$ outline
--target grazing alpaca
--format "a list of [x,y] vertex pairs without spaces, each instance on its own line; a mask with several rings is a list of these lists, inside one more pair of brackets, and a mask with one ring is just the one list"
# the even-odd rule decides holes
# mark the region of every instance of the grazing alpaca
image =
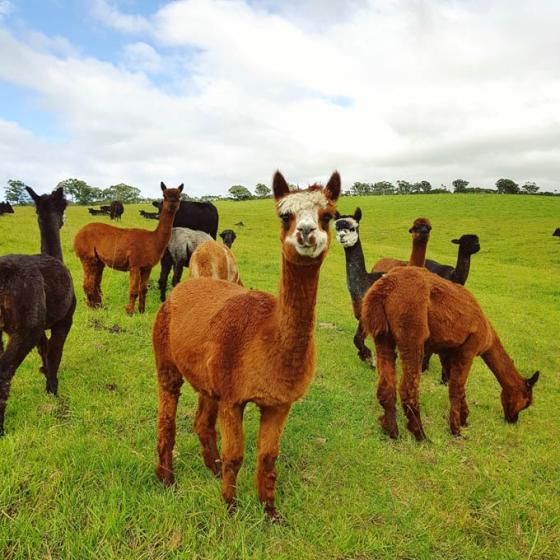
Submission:
[[178,207],[183,186],[168,189],[162,181],[161,186],[164,196],[164,201],[158,226],[154,231],[139,229],[124,229],[100,223],[91,223],[83,227],[76,235],[74,241],[74,251],[81,261],[84,272],[84,281],[83,286],[89,307],[98,307],[102,304],[101,283],[104,266],[123,271],[130,271],[129,301],[125,309],[130,316],[134,313],[136,299],[139,299],[138,311],[144,313],[148,281],[151,270],[160,259],[170,239],[173,219]]
[[91,208],[88,208],[88,210],[89,214],[94,216],[101,215],[109,215],[109,211],[107,210]]
[[532,388],[539,376],[538,371],[529,379],[522,379],[502,345],[498,336],[476,300],[463,286],[449,282],[422,268],[414,267],[397,267],[372,286],[363,300],[362,320],[367,333],[374,338],[377,356],[378,382],[377,396],[385,412],[379,419],[383,428],[392,438],[397,438],[395,348],[399,351],[403,371],[399,389],[401,402],[408,421],[407,427],[419,441],[425,438],[420,416],[419,399],[419,388],[424,347],[440,354],[449,376],[449,396],[451,405],[449,423],[452,434],[459,437],[461,426],[467,426],[468,407],[465,396],[465,385],[474,357],[481,356],[502,387],[501,398],[506,422],[516,422],[520,411],[528,407],[532,401]]
[[139,212],[141,216],[145,218],[146,219],[153,219],[158,220],[159,218],[159,213],[155,212],[147,212],[143,210],[140,210]]
[[[18,367],[33,347],[37,346],[42,359],[41,372],[46,376],[46,392],[56,395],[58,384],[57,375],[66,338],[71,326],[76,303],[71,275],[63,263],[59,229],[62,227],[64,211],[67,203],[64,197],[62,188],[55,189],[52,194],[39,196],[29,187],[25,187],[35,202],[41,236],[41,255],[7,255],[0,258],[0,435],[4,434],[4,417],[11,381]],[[4,351],[1,338],[2,330],[10,336]],[[45,334],[46,329],[52,331],[49,339]]]
[[[303,191],[292,191],[279,171],[272,179],[277,211],[281,220],[282,266],[279,297],[263,292],[248,290],[232,283],[206,278],[191,279],[176,286],[169,298],[159,309],[153,328],[153,341],[158,373],[159,394],[158,441],[159,462],[156,473],[165,486],[173,483],[172,452],[175,441],[177,404],[184,377],[200,395],[194,428],[200,438],[205,465],[217,476],[223,476],[223,496],[231,511],[234,506],[236,477],[243,461],[244,439],[242,424],[244,408],[248,402],[253,402],[262,410],[257,447],[257,490],[266,512],[273,519],[278,519],[274,505],[276,474],[275,464],[279,451],[279,440],[292,404],[306,393],[315,371],[315,345],[314,340],[315,308],[320,268],[330,243],[329,222],[335,211],[334,205],[340,193],[340,175],[334,172],[325,188],[315,185]],[[216,439],[216,418],[220,423],[222,442],[221,472]]]
[[346,264],[347,287],[351,297],[354,316],[359,321],[353,341],[358,351],[359,358],[363,361],[372,362],[372,356],[370,349],[365,344],[365,333],[360,321],[361,307],[363,297],[370,286],[384,274],[381,272],[369,273],[365,266],[365,260],[359,234],[359,225],[362,215],[361,209],[357,207],[353,215],[340,215],[337,211],[334,224],[337,240],[344,248]]
[[[425,268],[441,277],[458,284],[465,285],[470,269],[470,261],[471,255],[476,254],[480,249],[480,245],[478,236],[473,234],[466,234],[457,239],[453,239],[452,243],[459,245],[456,266],[443,265],[435,261],[427,259],[425,262]],[[429,363],[431,356],[430,352],[425,352],[422,368],[422,371],[426,371],[429,367]],[[448,374],[442,364],[442,383],[446,384],[448,380]]]
[[230,229],[224,229],[219,235],[225,245],[226,245],[230,250],[237,236],[236,235],[234,231]]
[[237,263],[234,253],[225,245],[221,245],[213,240],[209,240],[200,245],[191,256],[189,268],[189,278],[207,277],[224,280],[244,286],[239,277],[239,272]]
[[556,228],[556,229],[553,233],[553,234],[551,235],[556,236],[560,237],[560,228]]
[[0,202],[0,215],[11,213],[15,213],[14,212],[13,208],[9,202]]
[[410,265],[423,267],[425,263],[425,258],[427,246],[431,229],[431,225],[428,219],[424,218],[417,218],[408,232],[412,234],[412,244],[413,244],[411,256],[409,261],[405,261],[389,258],[383,258],[376,262],[371,272],[387,272],[395,267],[406,266]]
[[[208,241],[213,241],[210,235],[202,231],[194,230],[187,228],[179,228],[173,227],[171,237],[167,249],[172,259],[174,271],[172,281],[173,286],[180,282],[184,266],[188,268],[191,256],[200,245]],[[159,284],[161,302],[165,301],[166,293],[166,284]]]

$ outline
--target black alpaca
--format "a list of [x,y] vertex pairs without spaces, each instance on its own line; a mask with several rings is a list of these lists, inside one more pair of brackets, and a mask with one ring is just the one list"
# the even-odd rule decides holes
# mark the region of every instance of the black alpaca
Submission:
[[359,234],[359,225],[362,215],[360,208],[356,208],[354,215],[341,215],[337,212],[335,216],[335,231],[337,240],[343,247],[345,252],[346,266],[347,287],[351,297],[354,316],[359,321],[353,341],[358,351],[358,355],[361,360],[372,363],[372,355],[370,350],[365,344],[366,335],[364,331],[360,320],[362,299],[369,287],[384,274],[380,272],[368,272],[365,265],[365,260]]
[[[456,266],[443,265],[435,261],[426,259],[425,263],[425,267],[433,273],[454,283],[465,285],[470,271],[470,263],[471,255],[476,254],[480,249],[480,244],[478,236],[474,234],[466,234],[457,239],[452,239],[452,243],[459,245],[458,250]],[[431,353],[425,352],[422,364],[422,371],[426,371],[429,367]],[[447,384],[449,377],[449,373],[442,364],[441,380],[443,384]]]
[[155,212],[147,212],[143,210],[139,210],[140,215],[146,219],[152,219],[159,220],[159,213]]
[[[0,258],[0,435],[4,434],[4,417],[11,381],[18,367],[33,347],[37,347],[42,360],[41,372],[46,376],[46,392],[56,395],[58,385],[57,374],[62,355],[64,343],[71,326],[76,303],[71,275],[63,263],[59,231],[63,223],[63,215],[67,203],[60,187],[51,194],[39,196],[31,188],[25,187],[35,202],[41,236],[41,255],[7,255]],[[5,351],[1,343],[1,331],[8,333],[9,338]],[[48,340],[44,330],[52,331]]]
[[8,202],[0,202],[0,215],[10,213],[14,213],[14,211],[10,203]]
[[219,235],[226,246],[231,249],[232,246],[237,236],[236,235],[234,231],[230,229],[224,229]]

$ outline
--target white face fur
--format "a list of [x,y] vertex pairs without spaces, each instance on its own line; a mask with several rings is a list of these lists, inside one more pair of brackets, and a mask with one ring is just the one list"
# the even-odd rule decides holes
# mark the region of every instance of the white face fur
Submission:
[[278,215],[288,214],[294,217],[295,226],[291,234],[286,236],[285,242],[290,243],[301,256],[316,258],[328,247],[328,233],[319,225],[319,210],[328,207],[328,201],[321,190],[304,192],[296,192],[285,197],[278,202]]
[[358,227],[359,229],[359,223],[351,217],[345,217],[335,221],[335,232],[337,241],[344,247],[351,247],[356,244],[359,238]]

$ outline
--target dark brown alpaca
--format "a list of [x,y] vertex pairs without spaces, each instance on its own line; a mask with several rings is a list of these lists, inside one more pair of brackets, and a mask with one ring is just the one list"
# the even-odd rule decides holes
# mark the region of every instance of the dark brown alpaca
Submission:
[[164,200],[157,228],[153,231],[132,228],[124,229],[101,223],[91,223],[83,227],[76,235],[74,241],[75,254],[80,258],[84,272],[84,281],[83,286],[89,307],[99,307],[102,302],[101,282],[103,271],[105,266],[122,271],[130,271],[129,301],[126,307],[127,313],[133,315],[136,299],[140,299],[138,307],[140,313],[144,312],[148,280],[153,266],[159,262],[171,236],[173,220],[179,205],[183,184],[176,188],[167,188],[162,181],[161,188],[163,192]]
[[[56,189],[52,194],[39,196],[31,188],[25,187],[35,202],[41,236],[41,255],[7,255],[0,258],[0,435],[4,434],[4,416],[12,378],[20,364],[33,347],[37,346],[42,359],[41,372],[46,376],[46,392],[56,395],[58,385],[57,374],[62,355],[64,343],[71,326],[76,303],[71,276],[68,270],[63,264],[59,230],[62,226],[66,203],[62,188]],[[10,336],[4,352],[1,338],[2,330]],[[47,339],[45,330],[51,330],[51,336]]]
[[465,384],[474,358],[480,355],[502,386],[501,398],[506,422],[516,422],[520,411],[528,407],[532,401],[532,388],[538,379],[538,371],[529,380],[521,377],[502,345],[498,336],[476,300],[463,286],[449,282],[422,268],[412,267],[397,267],[373,285],[364,298],[362,309],[362,320],[367,333],[374,338],[377,356],[378,382],[377,396],[385,412],[379,419],[383,428],[392,438],[397,438],[395,350],[399,351],[403,371],[399,389],[401,401],[408,422],[407,427],[419,441],[425,438],[420,416],[419,389],[424,348],[440,354],[445,368],[449,373],[449,396],[451,405],[449,423],[452,434],[459,437],[461,426],[467,426],[468,408],[465,395]]
[[[261,415],[257,447],[257,491],[266,512],[272,519],[277,519],[274,503],[276,476],[275,464],[279,451],[279,440],[292,404],[306,393],[315,371],[315,345],[314,340],[315,308],[320,268],[330,244],[329,222],[333,217],[340,190],[340,176],[335,171],[325,188],[315,185],[303,191],[291,191],[282,175],[278,171],[272,179],[277,213],[281,221],[282,265],[279,295],[249,290],[230,282],[207,278],[195,278],[177,285],[166,302],[160,307],[153,327],[153,341],[159,381],[158,449],[159,459],[157,475],[165,485],[173,484],[172,452],[175,442],[177,401],[185,378],[199,394],[195,428],[201,443],[204,462],[215,475],[223,477],[223,496],[231,511],[234,506],[236,478],[242,463],[244,450],[243,415],[246,404],[253,401],[260,409]],[[222,458],[220,463],[217,445],[215,423],[218,418],[221,430]]]
[[430,232],[432,228],[430,222],[427,218],[416,218],[408,233],[412,233],[412,250],[410,260],[406,261],[390,258],[383,258],[376,262],[371,272],[387,272],[393,268],[410,265],[423,267],[425,263],[426,252],[429,239]]

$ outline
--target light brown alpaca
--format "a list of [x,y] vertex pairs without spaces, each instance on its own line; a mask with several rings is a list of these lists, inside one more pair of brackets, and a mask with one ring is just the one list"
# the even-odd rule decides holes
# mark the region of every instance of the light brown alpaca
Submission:
[[105,266],[122,271],[130,271],[129,301],[126,310],[131,316],[134,312],[135,302],[139,297],[139,313],[144,313],[148,280],[153,266],[159,262],[170,239],[174,217],[180,202],[180,194],[184,188],[182,184],[177,188],[167,188],[162,181],[161,188],[163,192],[164,200],[158,225],[154,231],[132,228],[119,228],[101,223],[91,223],[83,227],[76,235],[74,241],[74,251],[81,261],[84,272],[84,281],[83,286],[89,307],[99,307],[102,302],[101,282],[103,271]]
[[430,222],[427,218],[416,218],[408,233],[412,233],[412,250],[410,260],[406,261],[390,258],[383,258],[376,262],[371,272],[387,272],[396,267],[406,266],[410,265],[423,267],[425,263],[426,252],[429,239],[430,232],[432,228]]
[[[273,185],[277,213],[281,220],[282,266],[279,295],[247,290],[233,283],[207,278],[195,278],[177,285],[166,302],[160,307],[153,327],[153,340],[159,383],[158,447],[159,461],[156,474],[165,485],[173,484],[172,452],[175,441],[177,400],[185,378],[199,394],[195,428],[201,443],[204,462],[215,475],[223,477],[223,496],[230,510],[234,508],[236,478],[242,463],[244,450],[243,413],[248,401],[260,407],[261,415],[257,447],[257,491],[266,512],[272,519],[277,519],[274,501],[276,474],[275,464],[279,451],[279,440],[292,404],[306,393],[315,371],[315,345],[314,341],[315,309],[320,268],[330,243],[329,222],[333,217],[340,190],[340,175],[334,172],[325,188],[315,185],[303,191],[291,191],[282,175],[276,171]],[[216,417],[221,425],[222,459],[220,464],[216,440]]]
[[422,268],[412,267],[397,267],[373,285],[364,298],[362,309],[362,319],[366,332],[373,337],[376,346],[378,377],[377,396],[385,412],[380,418],[381,426],[394,439],[398,434],[396,418],[396,397],[395,348],[399,351],[403,371],[399,389],[401,402],[408,421],[407,427],[419,441],[425,438],[420,416],[419,399],[419,387],[424,346],[431,352],[439,352],[445,369],[449,371],[450,429],[455,436],[460,436],[460,427],[467,425],[468,408],[465,396],[465,385],[474,357],[481,356],[502,387],[501,398],[506,422],[516,422],[520,411],[528,407],[532,401],[532,388],[540,375],[537,371],[529,380],[521,377],[502,345],[497,334],[472,294],[461,285],[452,283]]
[[235,256],[228,247],[211,240],[205,242],[196,249],[191,257],[189,265],[189,278],[207,277],[224,280],[244,286],[239,277],[239,272],[237,262]]

